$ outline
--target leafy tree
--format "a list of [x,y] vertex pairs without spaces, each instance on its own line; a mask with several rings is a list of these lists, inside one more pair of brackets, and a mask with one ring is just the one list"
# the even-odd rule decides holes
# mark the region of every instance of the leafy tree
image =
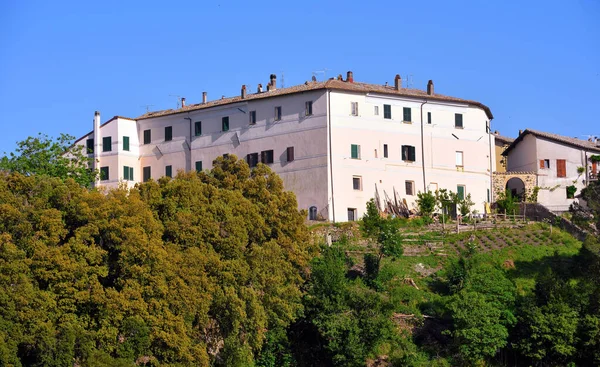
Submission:
[[434,211],[435,211],[437,203],[435,194],[428,190],[427,192],[417,192],[417,198],[416,202],[419,209],[419,213],[430,222]]
[[469,192],[463,199],[458,201],[458,205],[459,209],[460,212],[463,217],[468,215],[471,211],[471,207],[475,204],[472,200],[471,194]]
[[496,202],[500,210],[506,212],[507,214],[511,214],[517,211],[518,207],[518,198],[513,197],[512,193],[509,189],[504,192],[499,194]]
[[71,178],[80,185],[88,187],[93,183],[99,172],[89,169],[92,167],[93,159],[88,157],[84,146],[73,144],[75,137],[66,134],[62,134],[56,139],[40,133],[35,137],[29,137],[23,141],[17,142],[17,147],[15,151],[0,158],[0,170],[20,173],[24,175],[42,175],[56,177],[63,179]]
[[365,214],[361,219],[360,226],[362,233],[376,242],[378,246],[377,251],[377,268],[379,268],[381,260],[384,256],[398,256],[402,255],[402,239],[399,231],[400,223],[398,218],[388,217],[384,218],[380,214],[373,199],[367,203],[367,210]]

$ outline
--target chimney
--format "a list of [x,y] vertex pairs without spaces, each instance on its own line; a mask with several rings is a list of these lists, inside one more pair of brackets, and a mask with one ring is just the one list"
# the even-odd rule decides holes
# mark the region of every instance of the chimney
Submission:
[[183,97],[181,99],[181,106],[182,108],[185,107],[186,99],[187,98]]
[[207,92],[203,92],[202,95],[202,103],[205,104],[207,103]]
[[337,80],[342,81],[343,81],[343,78],[341,74],[338,74],[337,79]]
[[354,82],[353,77],[353,73],[352,71],[348,71],[347,73],[347,77],[346,81],[350,83],[353,83]]
[[263,89],[262,84],[258,84],[257,92],[260,93],[264,92],[263,91]]
[[497,130],[495,130],[494,133],[495,135],[499,135],[499,131]]
[[246,98],[247,91],[246,89],[246,85],[242,85],[241,92],[241,98],[244,99]]
[[271,88],[269,89],[272,90],[276,90],[276,76],[275,74],[271,74],[270,77],[270,82],[269,84]]
[[519,130],[519,137],[523,132],[523,130]]
[[399,91],[402,86],[402,80],[399,74],[396,74],[395,79],[395,90]]
[[427,86],[427,94],[430,95],[434,95],[434,85],[432,80],[429,80]]

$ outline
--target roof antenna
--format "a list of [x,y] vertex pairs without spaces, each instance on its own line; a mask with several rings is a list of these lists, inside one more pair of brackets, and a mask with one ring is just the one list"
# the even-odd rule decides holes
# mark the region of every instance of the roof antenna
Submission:
[[152,104],[148,104],[150,105],[143,105],[139,107],[145,107],[146,109],[146,113],[150,112],[149,111],[149,107],[155,106]]
[[407,88],[412,88],[413,86],[413,74],[410,74],[406,75]]
[[323,74],[325,80],[327,80],[327,71],[331,70],[332,69],[325,68],[322,70],[317,70],[312,72],[312,76],[316,79],[317,74]]
[[177,102],[176,105],[177,105],[176,109],[179,109],[180,107],[181,96],[179,95],[169,94],[170,97],[175,97],[177,98]]
[[281,88],[285,88],[285,84],[284,73],[283,71],[279,71],[281,72]]

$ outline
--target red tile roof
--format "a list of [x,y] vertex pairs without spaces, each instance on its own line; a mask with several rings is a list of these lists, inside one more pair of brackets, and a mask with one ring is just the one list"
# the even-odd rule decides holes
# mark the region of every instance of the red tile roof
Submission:
[[238,96],[209,101],[206,103],[191,104],[181,108],[150,112],[137,117],[137,120],[188,112],[218,106],[250,100],[268,98],[309,91],[325,89],[364,93],[377,93],[418,98],[435,101],[440,101],[462,103],[478,107],[484,110],[489,118],[493,120],[493,116],[489,108],[480,102],[453,97],[438,94],[428,95],[426,91],[416,89],[402,88],[398,91],[392,86],[388,86],[355,82],[351,82],[335,79],[330,79],[326,81],[316,82],[310,82],[286,88],[281,88],[260,93],[248,94],[244,100]]
[[508,155],[508,152],[514,148],[525,136],[529,134],[542,138],[577,148],[596,152],[600,152],[600,145],[594,143],[587,140],[578,139],[545,132],[529,129],[525,129],[519,136],[510,146],[505,149],[502,155]]

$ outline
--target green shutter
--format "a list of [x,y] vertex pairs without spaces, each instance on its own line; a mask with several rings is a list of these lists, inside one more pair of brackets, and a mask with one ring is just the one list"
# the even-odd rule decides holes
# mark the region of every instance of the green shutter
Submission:
[[172,139],[172,126],[169,126],[165,127],[165,141],[171,141]]
[[112,142],[111,137],[104,137],[103,140],[103,150],[104,152],[113,150],[112,149]]
[[149,166],[145,166],[147,167],[143,167],[143,182],[145,182],[151,179],[151,167]]
[[129,178],[130,180],[134,180],[133,167],[129,167]]
[[384,104],[384,118],[387,119],[391,119],[391,105],[388,105]]
[[463,128],[463,115],[461,114],[455,114],[455,127]]
[[463,186],[457,186],[457,193],[458,197],[460,200],[464,200],[465,194],[465,187]]
[[353,159],[357,159],[359,158],[358,149],[358,145],[354,144],[352,144],[351,147],[351,158]]
[[195,164],[196,170],[197,172],[201,172],[202,170],[202,161],[196,161]]
[[127,180],[131,179],[129,177],[129,167],[127,166],[122,167],[124,168],[123,173],[123,179],[125,180]]
[[144,144],[150,144],[151,142],[151,130],[144,130]]
[[224,131],[224,132],[229,130],[229,118],[230,117],[226,116],[222,118],[222,131]]
[[414,146],[409,146],[409,160],[412,161],[416,161],[416,150]]
[[411,108],[405,107],[403,109],[403,121],[407,121],[408,122],[412,121],[411,118]]
[[165,175],[168,177],[172,177],[172,167],[173,166],[170,165],[166,166],[166,170]]
[[125,151],[129,151],[130,149],[129,137],[128,136],[124,136],[123,139],[123,150]]
[[196,121],[195,124],[195,136],[201,136],[202,134],[202,130],[201,121]]
[[109,167],[101,167],[100,170],[100,179],[103,180],[108,180],[109,178]]

